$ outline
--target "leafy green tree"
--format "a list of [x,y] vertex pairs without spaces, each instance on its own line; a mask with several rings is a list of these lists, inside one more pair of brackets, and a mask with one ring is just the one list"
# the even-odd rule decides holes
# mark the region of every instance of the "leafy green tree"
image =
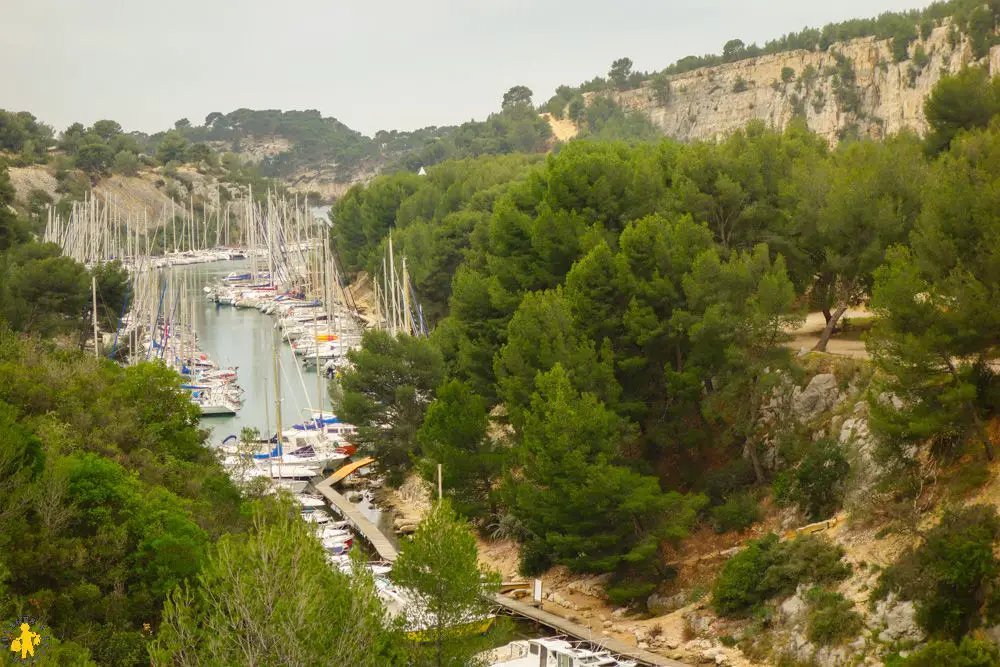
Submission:
[[388,623],[372,579],[359,565],[350,577],[329,565],[321,545],[289,506],[260,503],[254,509],[253,529],[246,534],[226,536],[215,545],[207,563],[195,580],[175,590],[165,604],[162,624],[149,652],[153,664],[278,664],[299,666],[345,664],[373,667],[396,664],[397,656],[388,632]]
[[639,425],[646,442],[646,451],[655,456],[669,456],[672,461],[679,461],[694,452],[707,435],[699,413],[700,381],[697,370],[689,366],[690,343],[683,326],[674,326],[671,320],[675,312],[687,309],[682,279],[691,269],[696,258],[713,246],[711,233],[706,226],[695,223],[687,216],[672,221],[657,215],[629,223],[619,238],[620,250],[615,255],[606,244],[599,245],[576,264],[567,276],[566,295],[578,326],[594,341],[613,341],[615,374],[623,390],[618,409]]
[[191,128],[191,123],[189,119],[185,118],[181,118],[174,123],[175,130],[185,130]]
[[788,224],[781,184],[787,183],[797,162],[825,153],[827,147],[800,125],[792,124],[781,134],[756,121],[717,144],[700,143],[686,146],[678,152],[671,174],[671,189],[677,213],[690,213],[695,221],[707,223],[725,252],[735,249],[749,249],[758,243],[767,241],[770,247],[785,254],[788,261],[795,260],[794,239]]
[[801,247],[810,259],[817,277],[812,290],[813,303],[824,311],[826,325],[814,349],[823,352],[842,315],[849,307],[861,304],[870,296],[873,272],[883,263],[888,248],[906,239],[920,212],[923,191],[928,175],[916,138],[904,135],[880,144],[872,142],[853,142],[839,147],[830,158],[819,164],[812,162],[798,173],[805,182],[800,184],[796,222]]
[[429,406],[417,436],[424,456],[420,467],[423,477],[432,484],[436,483],[438,463],[442,466],[442,483],[445,494],[460,513],[471,518],[481,518],[488,513],[495,514],[497,507],[493,489],[494,483],[499,476],[504,458],[504,451],[488,434],[489,422],[488,405],[485,399],[474,392],[469,385],[457,380],[449,380],[437,390],[436,398]]
[[76,165],[84,171],[93,174],[101,173],[108,169],[113,158],[113,154],[110,147],[98,138],[85,137],[77,149],[76,160]]
[[110,142],[122,133],[122,127],[118,122],[111,120],[99,120],[93,124],[91,131],[97,134],[100,138],[106,142]]
[[782,82],[787,83],[792,82],[795,78],[796,74],[794,69],[790,67],[783,67],[781,73],[781,78]]
[[686,496],[675,492],[663,493],[656,479],[615,463],[621,459],[620,447],[630,433],[625,423],[590,394],[575,391],[565,370],[558,363],[547,373],[538,375],[537,387],[516,448],[522,474],[508,483],[511,511],[522,524],[526,535],[521,546],[521,569],[528,574],[537,573],[551,564],[563,564],[578,572],[615,572],[624,577],[654,565],[661,543],[681,540],[706,500],[701,496]]
[[917,32],[916,27],[911,24],[906,24],[899,27],[892,41],[892,49],[894,62],[898,63],[906,61],[909,57],[909,46],[917,37]]
[[223,118],[224,114],[217,112],[211,112],[207,114],[204,120],[204,125],[207,127],[214,125],[216,121]]
[[[15,245],[22,243],[30,238],[28,227],[17,215],[13,207],[16,193],[10,179],[9,172],[5,164],[0,163],[0,254]],[[0,255],[0,275],[3,271],[3,261],[2,254]],[[4,288],[0,287],[0,296]]]
[[158,145],[156,150],[157,158],[164,164],[174,161],[183,162],[185,159],[189,143],[188,139],[180,132],[176,130],[171,130],[165,134]]
[[421,522],[412,538],[403,542],[391,575],[394,582],[407,591],[415,602],[408,614],[408,623],[421,630],[428,640],[418,647],[417,663],[445,667],[461,667],[485,664],[477,655],[487,646],[485,640],[470,630],[487,618],[493,606],[492,597],[498,592],[501,579],[498,573],[483,570],[479,564],[475,537],[463,520],[459,518],[448,502],[444,501],[437,504]]
[[827,584],[835,583],[849,576],[851,567],[841,560],[845,551],[822,538],[810,535],[800,536],[793,540],[782,543],[773,532],[758,540],[751,540],[746,548],[728,560],[715,580],[712,590],[712,605],[718,614],[727,617],[737,617],[751,614],[770,598],[792,594],[800,583]]
[[942,76],[924,103],[924,112],[931,130],[926,137],[927,148],[934,154],[947,149],[960,131],[987,127],[990,121],[1000,110],[1000,82],[991,78],[985,69],[972,67],[964,69],[957,74]]
[[974,133],[956,143],[950,154],[939,161],[924,196],[924,210],[911,237],[911,248],[897,248],[889,253],[887,263],[876,272],[871,305],[878,317],[868,344],[875,362],[883,372],[879,391],[894,394],[896,401],[877,401],[872,404],[875,425],[896,442],[917,442],[936,436],[940,451],[953,451],[964,442],[981,443],[989,459],[994,454],[984,424],[996,411],[996,375],[989,362],[997,326],[995,310],[981,307],[983,303],[991,303],[1000,286],[992,275],[993,253],[989,240],[1000,224],[994,204],[997,179],[989,158],[1000,154],[1000,137],[993,131]]
[[59,142],[59,147],[63,150],[70,154],[75,154],[80,143],[87,129],[80,123],[73,123],[61,134]]
[[732,39],[725,43],[723,50],[723,59],[727,62],[731,62],[742,59],[746,53],[746,45],[741,39]]
[[45,149],[52,144],[53,131],[51,127],[37,121],[34,115],[27,112],[10,112],[0,108],[0,150],[16,153],[21,153],[23,157],[28,158],[29,164],[37,159],[45,159]]
[[996,31],[996,15],[991,6],[977,6],[972,10],[968,20],[968,31],[973,53],[976,58],[982,58],[988,55],[990,48],[994,43]]
[[664,73],[659,73],[651,78],[650,83],[654,98],[659,106],[664,106],[668,105],[672,97],[672,90],[670,78]]
[[0,265],[6,264],[3,280],[0,284],[0,314],[15,330],[48,336],[80,331],[89,301],[89,280],[84,267],[70,258],[61,256],[59,248],[53,244],[25,244],[9,255]]
[[186,156],[186,160],[192,163],[207,162],[214,155],[212,150],[206,143],[197,143],[192,145],[187,149]]
[[111,167],[112,171],[127,176],[134,176],[138,174],[140,163],[136,154],[128,151],[123,150],[115,154]]
[[930,38],[933,32],[935,26],[933,20],[929,19],[926,19],[921,22],[919,26],[920,34],[920,38],[925,41]]
[[623,89],[627,87],[632,76],[633,61],[629,58],[625,57],[617,59],[613,62],[609,70],[608,75],[609,80],[616,88]]
[[353,367],[342,374],[339,387],[331,389],[336,412],[344,420],[359,427],[354,441],[377,459],[377,467],[386,474],[390,483],[399,484],[418,451],[417,433],[434,393],[443,378],[443,364],[440,352],[426,339],[401,334],[396,337],[378,329],[365,332],[360,349],[347,353]]
[[522,85],[518,85],[509,89],[503,96],[502,105],[505,109],[515,105],[531,105],[533,93],[527,86]]
[[616,402],[620,390],[615,379],[609,356],[601,360],[593,343],[582,337],[576,328],[569,305],[561,290],[527,294],[509,324],[506,343],[497,356],[494,366],[499,397],[503,399],[514,423],[520,425],[524,411],[530,406],[537,374],[547,372],[559,363],[578,390],[592,393],[609,403]]
[[722,262],[714,251],[705,252],[696,261],[683,283],[690,310],[676,313],[673,318],[675,326],[688,328],[692,348],[689,363],[700,370],[706,385],[714,390],[706,397],[703,409],[710,419],[723,425],[727,436],[741,446],[752,463],[758,483],[763,483],[765,478],[758,451],[761,445],[760,417],[762,409],[782,380],[782,371],[790,365],[789,353],[783,344],[802,317],[794,310],[795,293],[781,256],[771,260],[767,246],[759,245],[751,252],[735,254],[726,262]]
[[96,288],[98,300],[98,319],[104,331],[115,331],[123,314],[125,306],[131,295],[130,281],[128,272],[118,259],[111,262],[105,262],[97,265],[91,271],[92,276],[96,278]]
[[[0,612],[10,617],[29,610],[61,639],[60,656],[83,665],[88,655],[99,663],[132,665],[142,661],[150,636],[141,630],[144,621],[157,627],[166,594],[182,580],[192,578],[201,567],[208,543],[225,532],[241,530],[241,497],[201,439],[195,411],[174,372],[158,364],[139,364],[126,370],[71,349],[54,349],[49,341],[15,335],[0,322],[0,468],[0,568],[4,573]],[[23,245],[20,260],[46,249]]]

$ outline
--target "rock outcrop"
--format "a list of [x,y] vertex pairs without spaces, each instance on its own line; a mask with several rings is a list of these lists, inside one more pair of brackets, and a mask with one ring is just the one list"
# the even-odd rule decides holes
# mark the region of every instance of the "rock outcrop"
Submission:
[[836,376],[830,373],[823,373],[813,377],[804,389],[795,389],[792,398],[792,412],[803,423],[808,422],[834,407],[840,395]]
[[[860,39],[834,45],[826,51],[797,50],[729,63],[672,76],[670,99],[661,105],[649,81],[640,88],[610,93],[621,107],[642,112],[669,136],[681,140],[707,139],[723,136],[757,119],[773,127],[784,128],[798,112],[813,131],[833,143],[844,133],[854,129],[860,134],[877,138],[906,129],[923,133],[927,126],[922,103],[943,74],[954,73],[974,60],[970,45],[964,37],[954,44],[949,41],[949,22],[934,30],[928,39],[915,41],[910,48],[911,60],[893,63],[891,40]],[[852,60],[859,100],[856,111],[845,107],[836,97],[838,53]],[[983,63],[995,74],[1000,68],[1000,47],[994,47]],[[912,58],[919,45],[929,58],[921,68]],[[794,72],[794,79],[784,83],[782,73],[788,68]],[[811,67],[816,79],[803,81],[802,73]],[[588,98],[605,93],[588,93]]]

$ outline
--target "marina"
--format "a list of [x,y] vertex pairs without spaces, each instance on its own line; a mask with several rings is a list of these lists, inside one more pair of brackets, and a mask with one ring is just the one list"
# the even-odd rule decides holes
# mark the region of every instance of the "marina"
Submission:
[[[374,278],[375,321],[365,323],[352,307],[330,249],[324,222],[309,219],[305,210],[268,197],[266,204],[247,204],[242,210],[249,228],[239,236],[245,247],[209,247],[209,217],[198,220],[194,213],[179,218],[182,242],[173,252],[153,258],[139,251],[150,249],[139,228],[120,223],[112,209],[80,208],[68,224],[53,218],[47,235],[86,262],[124,255],[134,286],[134,300],[122,314],[109,354],[126,364],[157,359],[179,373],[224,468],[238,485],[266,493],[284,490],[298,503],[302,519],[313,529],[332,567],[351,572],[350,552],[364,545],[371,561],[366,565],[390,614],[412,617],[413,595],[395,585],[390,576],[398,551],[389,520],[366,494],[340,492],[334,487],[353,474],[364,474],[375,460],[358,454],[350,439],[355,427],[341,422],[329,407],[328,380],[348,366],[347,352],[360,346],[362,328],[370,324],[396,334],[427,335],[422,310],[411,289],[405,257],[395,257],[390,238],[381,273]],[[499,648],[489,663],[498,667],[634,667],[638,665],[681,665],[605,636],[594,637],[589,629],[505,595],[496,595],[492,614],[469,619],[467,632],[485,633],[498,613],[531,621],[534,634],[554,630],[559,636],[521,639]],[[224,233],[217,212],[215,231],[219,241],[231,234],[228,216]],[[412,624],[407,633],[419,642],[428,628]],[[94,353],[102,348],[95,332]]]

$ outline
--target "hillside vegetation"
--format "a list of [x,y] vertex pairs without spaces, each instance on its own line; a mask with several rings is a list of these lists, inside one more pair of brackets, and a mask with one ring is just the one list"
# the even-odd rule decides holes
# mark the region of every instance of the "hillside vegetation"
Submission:
[[[833,149],[798,123],[780,133],[755,123],[716,144],[572,142],[541,162],[498,157],[438,165],[424,177],[396,173],[356,187],[332,209],[336,248],[349,270],[379,271],[388,234],[413,271],[415,293],[435,327],[429,339],[369,332],[334,395],[339,415],[359,425],[359,442],[375,454],[388,480],[399,483],[411,468],[431,479],[443,463],[446,492],[483,532],[516,540],[523,574],[534,575],[557,564],[577,573],[604,573],[608,599],[644,606],[670,577],[669,557],[702,524],[724,534],[761,521],[761,501],[795,509],[801,522],[832,517],[854,492],[857,512],[895,526],[920,527],[938,466],[976,469],[995,458],[987,425],[996,415],[995,330],[992,237],[998,225],[993,199],[1000,145],[995,84],[979,69],[943,79],[926,104],[933,130],[924,141],[908,133],[879,142],[847,141]],[[858,580],[840,552],[819,539],[785,547],[767,539],[725,565],[712,597],[719,618],[757,618],[803,585],[812,586],[809,647],[839,646],[878,626],[874,616],[858,612],[838,587]],[[908,599],[921,637],[955,641],[994,622],[987,598],[996,582],[994,509],[989,507],[968,545],[930,532],[881,580],[892,605]],[[817,349],[822,350],[848,306],[866,303],[877,315],[867,341],[874,360],[837,377],[793,356],[785,343],[806,309],[824,310],[829,323]],[[834,408],[858,415],[850,433],[865,425],[862,443],[826,427]],[[977,521],[959,513],[934,529],[951,537]],[[885,641],[835,655],[887,654],[899,647]],[[778,656],[745,627],[747,654]],[[961,552],[954,568],[932,563],[951,547]]]

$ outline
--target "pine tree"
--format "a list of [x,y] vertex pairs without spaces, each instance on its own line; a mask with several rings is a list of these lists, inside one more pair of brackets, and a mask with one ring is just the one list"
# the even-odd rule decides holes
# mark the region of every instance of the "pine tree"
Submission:
[[417,664],[441,667],[463,667],[479,665],[476,655],[486,648],[486,642],[475,631],[487,617],[493,605],[492,599],[499,589],[500,575],[480,568],[475,538],[463,520],[459,518],[447,500],[437,504],[420,524],[412,537],[403,543],[392,571],[393,581],[407,591],[415,603],[408,611],[407,623],[422,630],[422,644],[416,650]]

